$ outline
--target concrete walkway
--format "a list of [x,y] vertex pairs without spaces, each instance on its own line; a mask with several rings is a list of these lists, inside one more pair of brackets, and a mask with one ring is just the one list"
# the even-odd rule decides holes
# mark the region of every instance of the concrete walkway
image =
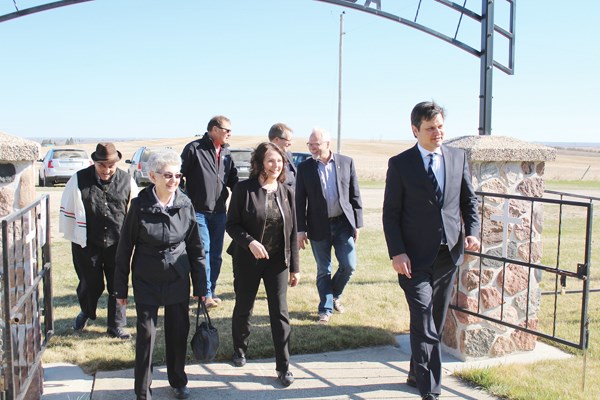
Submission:
[[[228,363],[191,364],[186,367],[192,399],[249,399],[269,400],[274,399],[419,399],[418,391],[404,384],[409,367],[408,336],[398,336],[398,347],[388,346],[306,355],[292,356],[291,370],[297,380],[290,387],[284,388],[276,379],[274,360],[250,360],[244,368],[237,368]],[[94,378],[83,374],[78,367],[56,364],[45,366],[44,400],[74,399],[81,400],[90,398],[94,400],[121,400],[134,399],[133,386],[133,370],[98,372]],[[471,387],[452,376],[452,371],[464,368],[479,367],[501,363],[532,362],[543,359],[558,359],[570,356],[541,342],[533,352],[484,361],[461,362],[445,354],[442,399],[490,400],[498,398]],[[153,394],[154,399],[173,399],[166,375],[165,366],[154,369]]]

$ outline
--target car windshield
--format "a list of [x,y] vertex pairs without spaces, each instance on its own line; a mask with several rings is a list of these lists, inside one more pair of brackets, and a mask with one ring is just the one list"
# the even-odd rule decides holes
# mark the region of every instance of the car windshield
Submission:
[[147,162],[151,155],[154,151],[149,149],[145,151],[144,151],[141,158],[141,162]]
[[232,151],[231,154],[232,160],[233,158],[234,163],[238,164],[241,163],[250,163],[251,157],[251,151]]
[[52,158],[55,159],[66,159],[70,158],[87,159],[88,157],[85,151],[81,150],[58,150],[53,152]]

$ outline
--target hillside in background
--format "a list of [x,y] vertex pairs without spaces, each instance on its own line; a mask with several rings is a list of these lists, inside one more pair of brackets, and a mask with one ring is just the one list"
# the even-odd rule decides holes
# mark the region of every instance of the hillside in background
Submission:
[[[386,140],[378,141],[356,140],[347,140],[342,142],[341,152],[352,157],[355,161],[360,180],[384,181],[387,168],[387,162],[390,157],[414,145],[414,141],[398,141]],[[557,161],[547,163],[545,174],[546,178],[552,180],[581,180],[600,180],[600,152],[588,151],[591,149],[563,148],[557,148]],[[187,143],[199,137],[174,137],[160,139],[138,140],[113,140],[124,157],[118,166],[127,170],[126,159],[130,159],[136,150],[141,146],[158,147],[168,146],[178,151],[182,150]],[[230,142],[232,148],[252,148],[262,141],[266,141],[266,137],[252,136],[239,136],[233,135]],[[307,138],[302,136],[296,136],[290,151],[299,152],[307,152],[306,142]],[[97,141],[104,141],[108,139],[100,139],[90,142],[86,140],[72,146],[87,150],[90,154],[94,151]],[[47,152],[42,147],[40,158]],[[336,143],[332,142],[332,149],[336,149]],[[77,143],[79,138],[74,138]]]

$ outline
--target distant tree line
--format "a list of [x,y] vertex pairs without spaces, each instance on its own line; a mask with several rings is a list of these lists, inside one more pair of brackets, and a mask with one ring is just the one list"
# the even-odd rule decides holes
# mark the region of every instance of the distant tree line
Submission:
[[[52,146],[61,144],[61,140],[59,141],[51,139],[44,139],[40,142],[42,146]],[[73,137],[66,139],[62,144],[67,145],[73,145],[77,143],[77,142]]]

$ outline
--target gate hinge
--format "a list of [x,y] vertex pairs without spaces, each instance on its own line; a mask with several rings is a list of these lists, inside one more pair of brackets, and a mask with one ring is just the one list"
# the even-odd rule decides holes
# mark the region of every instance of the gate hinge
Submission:
[[578,277],[584,280],[588,279],[589,275],[589,271],[588,264],[579,264],[578,262],[577,267],[577,271]]

